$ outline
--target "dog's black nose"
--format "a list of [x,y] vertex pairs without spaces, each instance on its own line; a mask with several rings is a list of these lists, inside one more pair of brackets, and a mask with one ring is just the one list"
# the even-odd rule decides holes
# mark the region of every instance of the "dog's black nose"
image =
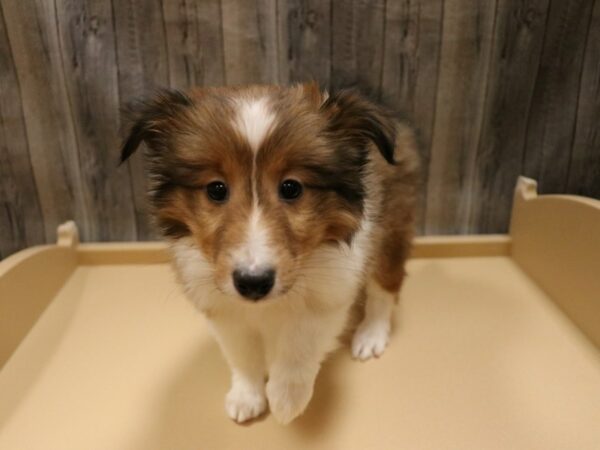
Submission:
[[245,298],[255,301],[264,297],[269,293],[273,286],[275,281],[275,270],[271,269],[267,269],[258,273],[251,273],[240,270],[235,270],[233,273],[233,282],[238,292]]

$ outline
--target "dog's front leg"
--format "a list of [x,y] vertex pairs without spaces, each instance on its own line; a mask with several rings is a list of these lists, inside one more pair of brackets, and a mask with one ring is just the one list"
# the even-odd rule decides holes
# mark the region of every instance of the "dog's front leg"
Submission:
[[231,369],[231,387],[225,398],[225,408],[228,415],[237,422],[243,422],[255,418],[264,412],[266,408],[265,387],[265,379],[266,373],[263,348],[259,336],[242,323],[238,321],[214,318],[210,320],[214,334]]
[[346,315],[343,310],[324,314],[306,314],[301,318],[295,317],[288,323],[282,323],[271,355],[269,359],[269,377],[266,387],[266,392],[269,403],[270,409],[276,420],[283,424],[289,423],[304,411],[312,397],[315,380],[323,360],[328,353],[337,347],[337,339],[345,324]]

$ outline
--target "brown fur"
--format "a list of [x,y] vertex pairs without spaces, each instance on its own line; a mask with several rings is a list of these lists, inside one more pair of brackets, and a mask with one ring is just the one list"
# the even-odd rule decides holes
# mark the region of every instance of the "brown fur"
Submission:
[[[380,232],[375,237],[374,276],[384,289],[394,293],[400,288],[412,238],[417,176],[416,142],[410,127],[398,121],[388,112],[353,92],[341,92],[326,99],[315,83],[290,87],[256,86],[245,88],[213,88],[192,90],[189,95],[167,92],[132,109],[134,125],[123,150],[123,159],[127,158],[142,140],[148,144],[147,154],[152,182],[150,197],[157,222],[167,237],[193,236],[205,255],[215,265],[217,281],[224,281],[231,273],[230,251],[243,240],[254,200],[252,174],[256,172],[256,191],[271,240],[278,254],[278,277],[286,289],[293,284],[294,270],[302,261],[302,257],[323,244],[350,241],[358,228],[363,212],[365,191],[363,170],[368,158],[373,159],[383,187],[381,194]],[[276,124],[262,144],[255,161],[252,149],[232,124],[236,112],[234,99],[240,96],[254,97],[267,96],[276,116]],[[304,194],[296,201],[283,204],[278,195],[279,184],[286,179],[296,179],[304,185]],[[207,198],[205,189],[211,181],[226,181],[230,191],[228,202],[218,204]]]

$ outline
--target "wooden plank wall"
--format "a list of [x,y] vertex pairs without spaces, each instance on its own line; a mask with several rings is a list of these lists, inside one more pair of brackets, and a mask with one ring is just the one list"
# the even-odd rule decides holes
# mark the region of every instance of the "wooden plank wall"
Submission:
[[513,185],[519,173],[539,179],[541,192],[572,193],[600,198],[600,0],[89,0],[0,0],[0,258],[27,246],[54,241],[57,224],[75,218],[84,240],[129,240],[154,238],[145,210],[143,164],[135,157],[125,166],[117,168],[119,108],[134,97],[150,93],[155,87],[257,83],[285,83],[313,79],[332,90],[356,82],[410,115],[421,131],[424,173],[419,230],[423,233],[486,233],[507,231]]

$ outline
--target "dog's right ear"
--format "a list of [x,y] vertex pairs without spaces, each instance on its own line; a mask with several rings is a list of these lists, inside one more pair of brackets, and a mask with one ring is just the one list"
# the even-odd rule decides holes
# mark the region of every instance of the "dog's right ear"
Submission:
[[170,122],[178,117],[184,109],[193,105],[192,99],[182,92],[177,90],[164,89],[159,91],[150,99],[131,102],[122,110],[125,127],[125,138],[121,148],[120,164],[124,163],[137,149],[143,140],[151,149],[158,149],[165,144]]

